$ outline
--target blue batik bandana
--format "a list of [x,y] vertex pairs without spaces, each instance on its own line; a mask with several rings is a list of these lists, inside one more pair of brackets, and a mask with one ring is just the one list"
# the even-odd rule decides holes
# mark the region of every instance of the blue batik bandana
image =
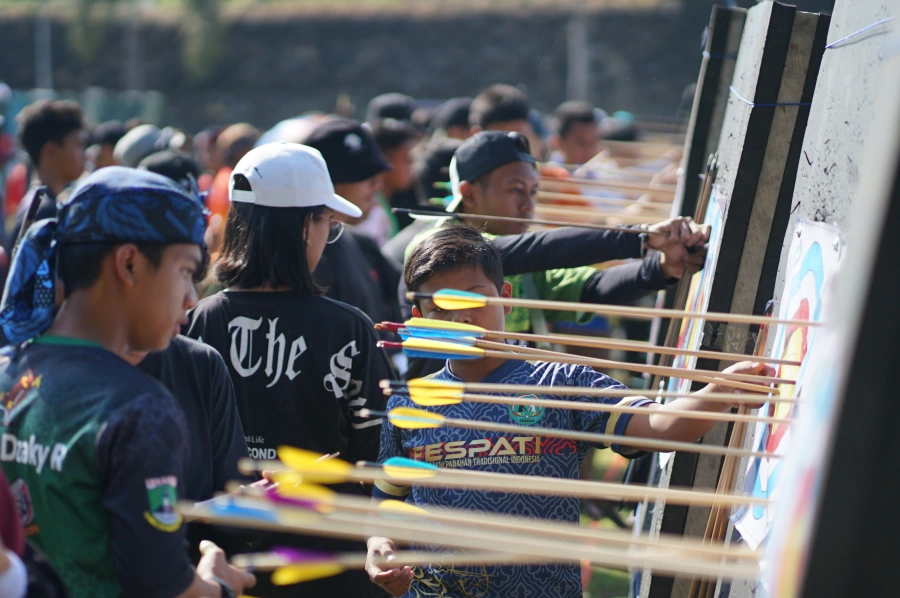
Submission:
[[56,252],[59,246],[89,243],[197,244],[204,248],[205,216],[202,204],[172,181],[158,174],[121,167],[108,167],[95,172],[83,180],[59,209],[57,218],[38,221],[29,228],[13,260],[0,307],[0,346],[21,343],[42,333],[52,324],[56,290]]

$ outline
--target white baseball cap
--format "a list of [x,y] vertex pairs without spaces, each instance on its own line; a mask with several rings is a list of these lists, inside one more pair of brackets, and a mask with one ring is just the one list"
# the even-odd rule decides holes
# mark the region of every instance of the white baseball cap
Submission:
[[[282,142],[264,144],[251,150],[238,162],[234,169],[229,187],[229,199],[233,202],[251,203],[262,206],[282,208],[325,206],[345,215],[356,218],[362,215],[360,208],[336,194],[324,159],[318,150],[301,144]],[[234,189],[234,175],[243,175],[249,182],[252,191]]]

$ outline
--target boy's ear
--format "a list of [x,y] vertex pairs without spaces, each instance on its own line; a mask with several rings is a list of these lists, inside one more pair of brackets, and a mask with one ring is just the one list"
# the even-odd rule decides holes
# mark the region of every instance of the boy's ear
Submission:
[[419,309],[418,305],[413,305],[412,309],[412,313],[413,317],[419,318],[423,317],[420,309]]
[[462,198],[462,204],[469,208],[474,208],[476,203],[475,192],[475,185],[468,181],[460,181],[459,188]]
[[133,287],[136,283],[137,277],[136,273],[139,251],[136,245],[129,243],[118,246],[113,252],[112,257],[113,267],[117,278],[128,287]]
[[[512,288],[509,282],[504,280],[500,290],[500,298],[512,298]],[[504,315],[509,316],[512,310],[512,307],[507,305],[508,306],[504,306]]]

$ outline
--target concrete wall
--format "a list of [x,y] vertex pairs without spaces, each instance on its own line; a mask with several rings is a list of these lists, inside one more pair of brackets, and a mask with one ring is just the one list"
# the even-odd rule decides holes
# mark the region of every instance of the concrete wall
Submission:
[[[362,112],[370,97],[388,91],[401,91],[422,99],[470,95],[497,81],[526,85],[535,106],[547,111],[567,98],[567,25],[574,19],[585,21],[589,32],[587,98],[607,110],[627,109],[636,113],[673,115],[678,109],[686,86],[696,82],[701,56],[701,38],[713,3],[709,0],[681,0],[661,9],[633,11],[601,11],[571,8],[531,10],[489,9],[462,13],[445,10],[401,14],[398,10],[317,14],[279,5],[246,5],[241,14],[230,12],[225,19],[225,41],[220,59],[203,82],[192,77],[183,64],[180,22],[174,15],[146,15],[138,27],[142,86],[167,94],[170,122],[195,129],[210,123],[246,120],[263,127],[310,109],[331,109],[339,92],[346,91]],[[82,89],[90,85],[118,89],[129,77],[124,69],[129,29],[120,21],[111,20],[104,29],[100,51],[91,60],[81,57],[68,46],[69,20],[59,15],[52,18],[54,86],[59,89]],[[28,13],[0,12],[0,78],[17,90],[34,87],[34,17]],[[808,10],[830,10],[832,0],[800,0]]]

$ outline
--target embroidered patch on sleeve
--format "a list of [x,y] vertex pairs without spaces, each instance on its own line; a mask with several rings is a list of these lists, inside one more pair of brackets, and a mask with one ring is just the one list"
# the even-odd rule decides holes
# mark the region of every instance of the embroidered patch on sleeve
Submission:
[[182,516],[175,510],[177,502],[177,476],[165,476],[164,477],[144,479],[147,491],[149,510],[144,512],[145,519],[156,529],[166,532],[176,532],[182,525]]

